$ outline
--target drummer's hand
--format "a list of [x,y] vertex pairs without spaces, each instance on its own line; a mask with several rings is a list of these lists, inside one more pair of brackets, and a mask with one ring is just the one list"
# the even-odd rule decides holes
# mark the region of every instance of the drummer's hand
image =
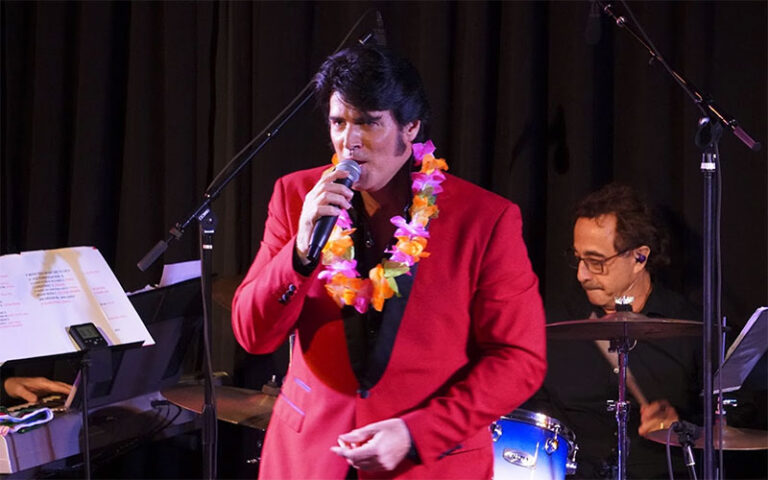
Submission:
[[641,436],[653,431],[670,428],[673,422],[680,420],[674,407],[666,400],[658,400],[642,406],[640,411],[641,413],[641,423],[639,427],[638,432]]
[[335,183],[336,180],[348,177],[349,173],[344,170],[330,170],[325,172],[315,186],[306,195],[300,216],[296,244],[296,251],[302,262],[307,263],[306,259],[315,222],[322,216],[337,216],[341,213],[341,209],[350,209],[354,191],[342,184]]
[[68,394],[71,389],[71,385],[58,381],[54,381],[44,377],[8,377],[4,383],[4,389],[10,397],[19,398],[31,403],[38,402],[38,395],[45,395],[53,393]]
[[399,418],[393,418],[370,424],[338,436],[339,446],[330,447],[334,453],[345,458],[350,465],[357,469],[373,471],[390,471],[395,469],[406,456],[410,450],[411,440],[410,433],[404,421]]

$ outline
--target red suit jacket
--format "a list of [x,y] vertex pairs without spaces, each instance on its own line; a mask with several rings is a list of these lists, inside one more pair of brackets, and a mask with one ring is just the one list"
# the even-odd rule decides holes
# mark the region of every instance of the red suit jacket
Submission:
[[360,478],[492,478],[493,456],[489,424],[517,407],[540,387],[546,369],[544,318],[537,277],[533,273],[522,238],[522,225],[518,207],[505,199],[449,174],[442,185],[445,191],[438,195],[439,217],[430,221],[427,251],[432,255],[419,262],[384,374],[366,394],[360,394],[348,354],[341,311],[325,291],[323,281],[316,279],[322,265],[308,278],[294,271],[292,260],[298,222],[304,198],[326,167],[292,173],[277,181],[270,204],[261,248],[233,300],[233,327],[236,338],[248,352],[261,354],[275,351],[294,330],[298,333],[291,364],[273,412],[262,453],[260,478],[344,478],[349,467],[344,459],[329,451],[341,433],[381,420],[400,416],[407,424],[420,461],[404,460],[395,471],[381,474],[359,471]]

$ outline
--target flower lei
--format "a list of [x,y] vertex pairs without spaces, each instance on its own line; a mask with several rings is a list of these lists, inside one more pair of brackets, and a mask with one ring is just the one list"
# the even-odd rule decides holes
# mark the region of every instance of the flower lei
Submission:
[[[434,158],[435,147],[431,140],[424,143],[413,144],[413,153],[416,166],[421,166],[420,171],[411,173],[413,198],[409,212],[412,221],[408,222],[401,216],[391,217],[390,222],[397,228],[394,234],[397,244],[384,252],[391,254],[370,270],[367,278],[362,278],[358,271],[351,234],[355,231],[347,211],[343,209],[322,252],[323,271],[317,277],[326,281],[325,289],[338,306],[351,305],[360,313],[366,313],[369,304],[377,311],[381,312],[385,301],[395,295],[400,296],[395,279],[401,275],[410,275],[411,267],[429,254],[426,250],[429,233],[426,227],[431,219],[439,216],[435,197],[443,190],[440,184],[446,179],[442,171],[449,169],[445,159]],[[339,163],[334,154],[333,163]]]

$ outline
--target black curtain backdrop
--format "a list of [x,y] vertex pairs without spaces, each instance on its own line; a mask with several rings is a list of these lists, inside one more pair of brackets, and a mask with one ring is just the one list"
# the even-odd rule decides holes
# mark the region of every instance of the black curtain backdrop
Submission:
[[[584,40],[590,2],[21,2],[3,1],[0,7],[2,34],[2,158],[0,254],[87,244],[98,247],[127,291],[158,281],[161,261],[145,274],[135,264],[197,202],[212,177],[296,95],[366,9],[378,8],[383,16],[389,45],[407,55],[421,71],[433,108],[431,137],[455,174],[518,202],[524,214],[526,242],[547,303],[556,302],[575,282],[560,252],[570,245],[569,209],[578,198],[614,179],[632,184],[660,209],[674,238],[672,267],[662,279],[696,303],[701,304],[701,238],[703,181],[699,169],[700,155],[693,142],[698,115],[690,100],[630,35],[602,17],[600,41],[593,47]],[[695,2],[628,2],[637,18],[672,66],[709,94],[756,138],[767,143],[766,110],[766,2],[699,1]],[[768,303],[768,169],[765,150],[754,154],[728,132],[721,142],[722,200],[723,312],[737,331],[756,307]],[[328,162],[331,152],[321,113],[308,105],[293,119],[214,204],[220,222],[216,237],[215,272],[224,276],[244,273],[258,248],[273,182],[282,174]],[[197,258],[196,225],[163,256],[164,263]],[[375,24],[371,14],[352,38],[360,37]]]

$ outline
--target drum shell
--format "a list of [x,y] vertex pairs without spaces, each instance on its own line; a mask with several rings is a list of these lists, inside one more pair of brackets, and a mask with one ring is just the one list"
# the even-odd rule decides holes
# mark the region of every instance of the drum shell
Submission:
[[554,418],[520,409],[507,416],[501,418],[491,426],[494,442],[494,480],[564,480],[566,473],[571,474],[575,468],[575,437],[572,432]]

